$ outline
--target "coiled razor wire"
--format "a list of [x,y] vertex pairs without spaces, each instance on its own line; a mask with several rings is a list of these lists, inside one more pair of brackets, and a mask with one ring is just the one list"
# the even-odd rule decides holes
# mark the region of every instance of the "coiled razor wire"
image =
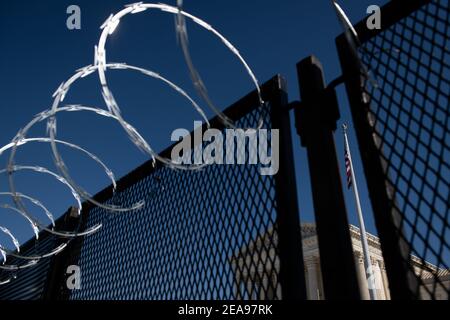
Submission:
[[[201,19],[184,11],[182,0],[177,0],[177,6],[139,2],[128,5],[116,14],[111,14],[100,28],[102,30],[98,43],[95,47],[94,64],[79,69],[66,81],[61,84],[53,95],[54,100],[51,108],[38,114],[18,132],[11,142],[0,148],[0,156],[4,155],[6,151],[10,151],[7,168],[0,170],[0,174],[8,174],[9,192],[0,192],[0,196],[7,196],[13,198],[14,206],[6,204],[0,205],[0,209],[9,211],[20,216],[31,226],[37,242],[39,238],[39,232],[43,231],[64,239],[57,247],[45,253],[30,255],[21,255],[19,241],[9,229],[0,224],[0,233],[6,235],[16,250],[11,250],[0,243],[0,256],[3,260],[0,265],[0,269],[13,272],[34,266],[42,259],[53,256],[65,249],[74,238],[93,234],[101,228],[101,223],[80,232],[82,217],[82,199],[94,205],[115,213],[131,212],[143,207],[146,203],[142,200],[126,208],[114,205],[100,203],[74,181],[58,149],[58,145],[64,145],[84,154],[99,165],[112,183],[114,194],[117,186],[115,175],[100,158],[78,145],[57,139],[57,114],[61,112],[88,112],[117,121],[135,146],[150,157],[154,166],[159,162],[172,169],[181,170],[199,170],[209,164],[181,164],[171,159],[163,157],[156,153],[138,131],[122,117],[121,110],[108,85],[106,74],[106,69],[135,71],[162,82],[186,99],[202,118],[209,129],[210,125],[202,108],[180,87],[156,72],[124,63],[108,63],[106,59],[106,42],[125,16],[137,14],[149,10],[157,10],[174,15],[176,35],[192,82],[197,93],[206,105],[217,115],[219,120],[227,127],[236,129],[234,122],[221,112],[209,96],[207,89],[192,60],[189,47],[186,18],[216,36],[244,67],[256,89],[260,105],[264,105],[258,80],[249,66],[237,49],[220,33],[210,25]],[[13,174],[19,171],[27,171],[51,176],[69,189],[77,204],[76,212],[78,223],[74,230],[56,230],[54,216],[39,200],[17,191]],[[102,95],[107,109],[76,104],[62,105],[64,100],[72,85],[77,81],[90,75],[97,72],[102,88]],[[50,143],[57,173],[41,166],[25,166],[14,164],[18,148],[29,143]],[[44,212],[50,222],[50,226],[37,219],[28,210],[22,200],[26,200]],[[27,138],[29,130],[37,124],[46,121],[48,137],[39,137]],[[8,279],[0,279],[0,286],[10,282],[18,276],[14,273]],[[16,264],[7,264],[8,255],[24,262]],[[253,130],[261,128],[263,123],[261,114],[257,127]]]

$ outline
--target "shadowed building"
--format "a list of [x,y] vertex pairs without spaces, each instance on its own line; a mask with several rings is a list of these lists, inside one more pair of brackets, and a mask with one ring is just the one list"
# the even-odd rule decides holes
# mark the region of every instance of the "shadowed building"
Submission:
[[[276,235],[270,230],[265,234],[260,236],[244,247],[232,258],[231,262],[235,277],[235,288],[238,297],[246,299],[274,298],[281,299],[281,289],[275,285],[279,282],[276,277],[279,273],[279,264],[273,244],[277,242]],[[301,225],[302,239],[305,267],[305,276],[308,300],[320,300],[325,299],[321,275],[319,250],[315,224],[308,223]],[[421,293],[422,299],[431,299],[428,291],[435,292],[436,299],[447,300],[448,296],[446,290],[450,289],[450,270],[440,269],[430,263],[424,262],[411,255],[411,263],[417,275],[421,276],[422,282]],[[388,281],[378,237],[367,233],[367,235],[374,277],[376,300],[389,300],[390,296]],[[362,299],[369,299],[369,292],[365,272],[359,228],[350,224],[350,230],[355,258],[355,262]],[[437,277],[442,285],[436,284]]]

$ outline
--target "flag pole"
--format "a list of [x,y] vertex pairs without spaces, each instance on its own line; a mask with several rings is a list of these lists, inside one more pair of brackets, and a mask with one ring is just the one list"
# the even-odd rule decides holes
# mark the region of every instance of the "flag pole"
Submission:
[[361,207],[357,183],[355,176],[351,154],[348,141],[347,132],[347,125],[343,123],[343,129],[345,144],[345,149],[347,153],[351,175],[351,185],[353,186],[353,190],[355,199],[358,217],[360,227],[361,241],[363,252],[364,260],[364,264],[366,272],[366,279],[368,284],[369,294],[371,300],[376,300],[375,289],[375,282],[373,270],[370,258],[369,249],[365,227],[364,220]]

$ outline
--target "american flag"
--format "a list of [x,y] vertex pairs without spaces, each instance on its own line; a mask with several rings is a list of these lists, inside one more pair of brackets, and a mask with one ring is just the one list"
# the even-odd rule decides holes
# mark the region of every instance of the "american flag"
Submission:
[[352,182],[351,165],[352,165],[350,159],[348,152],[347,147],[345,147],[345,162],[347,181],[347,185],[349,189],[352,187]]

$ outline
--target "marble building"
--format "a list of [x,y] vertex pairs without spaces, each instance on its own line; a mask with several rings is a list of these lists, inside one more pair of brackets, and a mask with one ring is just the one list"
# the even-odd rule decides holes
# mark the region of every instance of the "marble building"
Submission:
[[[279,262],[275,254],[274,242],[276,242],[276,237],[270,237],[272,230],[259,237],[241,249],[238,254],[231,259],[232,268],[235,275],[235,279],[237,294],[239,298],[262,299],[281,298],[281,292],[276,277],[279,271]],[[305,276],[308,299],[313,300],[320,300],[325,299],[320,268],[320,259],[315,224],[302,224],[301,227],[305,267]],[[416,273],[421,277],[423,284],[421,291],[422,299],[430,299],[428,290],[436,292],[436,298],[445,300],[449,298],[447,292],[450,288],[450,270],[440,269],[433,265],[428,263],[423,264],[418,258],[411,256],[411,262]],[[378,238],[368,233],[368,243],[374,275],[374,280],[377,300],[386,300],[390,299],[389,285]],[[351,224],[350,229],[355,259],[356,268],[361,291],[362,299],[369,299],[369,293],[365,273],[359,229]],[[436,276],[445,287],[438,286],[434,289]]]

